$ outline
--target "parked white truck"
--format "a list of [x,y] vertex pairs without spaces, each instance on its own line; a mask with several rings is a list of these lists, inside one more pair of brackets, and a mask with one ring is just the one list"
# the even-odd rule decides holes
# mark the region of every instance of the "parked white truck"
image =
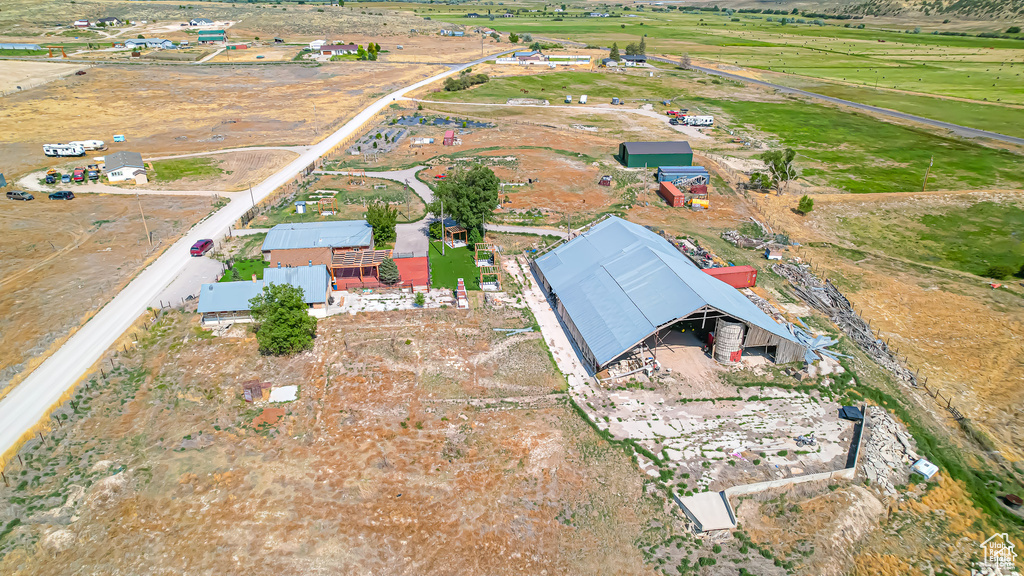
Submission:
[[83,146],[86,151],[97,150],[105,150],[105,142],[101,140],[86,140],[84,141],[74,141],[67,143],[70,145],[79,145]]
[[43,146],[44,154],[48,156],[58,156],[62,157],[79,156],[85,156],[85,147],[80,144],[68,143],[70,144],[44,144]]

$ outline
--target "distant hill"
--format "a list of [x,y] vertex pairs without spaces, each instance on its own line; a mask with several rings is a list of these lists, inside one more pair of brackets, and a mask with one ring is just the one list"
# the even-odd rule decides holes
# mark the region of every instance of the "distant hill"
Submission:
[[854,2],[844,10],[850,13],[882,16],[887,15],[897,15],[909,12],[919,12],[927,15],[941,14],[975,18],[1000,19],[1024,16],[1024,0],[867,0],[862,2]]

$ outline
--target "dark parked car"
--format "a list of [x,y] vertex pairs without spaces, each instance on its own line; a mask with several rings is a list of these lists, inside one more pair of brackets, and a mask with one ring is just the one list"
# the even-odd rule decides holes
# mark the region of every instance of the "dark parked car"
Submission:
[[198,241],[191,247],[190,252],[191,256],[195,257],[202,256],[207,252],[213,248],[213,241],[210,239],[203,239]]
[[27,192],[21,191],[11,191],[6,193],[7,199],[17,200],[28,201],[34,199],[33,195]]
[[679,125],[681,124],[679,120],[677,118],[673,118],[669,120],[669,123],[672,125]]
[[49,200],[71,200],[75,198],[75,195],[70,191],[60,191],[49,194]]

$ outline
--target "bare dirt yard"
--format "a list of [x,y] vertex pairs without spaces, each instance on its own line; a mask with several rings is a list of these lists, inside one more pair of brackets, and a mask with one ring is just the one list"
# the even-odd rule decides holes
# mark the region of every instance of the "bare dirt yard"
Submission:
[[[102,139],[111,151],[126,150],[141,152],[144,157],[257,145],[307,145],[330,132],[376,96],[433,73],[437,67],[412,65],[390,65],[387,74],[369,74],[369,67],[356,61],[315,67],[296,65],[268,67],[190,67],[106,66],[91,68],[87,74],[4,98],[4,111],[0,118],[0,153],[7,161],[5,173],[10,176],[60,162],[43,156],[41,144],[81,139]],[[111,92],[130,92],[136,96],[130,99],[110,99]],[[114,145],[112,135],[123,134],[128,140]],[[42,117],[49,119],[43,124],[37,120]],[[316,104],[316,123],[312,105]]]
[[[0,279],[0,392],[22,371],[40,362],[52,347],[60,342],[104,304],[157,253],[148,247],[135,197],[82,194],[72,201],[50,201],[38,193],[35,201],[27,202],[5,201],[0,216],[0,250],[4,257],[5,272]],[[160,248],[169,244],[211,210],[211,199],[200,197],[146,195],[141,198],[148,226]]]
[[[166,551],[174,550],[175,571],[222,573],[241,571],[257,573],[606,574],[651,574],[648,550],[691,539],[678,530],[678,512],[666,512],[663,496],[645,491],[646,482],[622,450],[604,441],[564,402],[564,383],[537,337],[507,341],[491,327],[517,327],[528,321],[516,311],[417,311],[335,316],[321,322],[314,350],[292,357],[260,356],[253,336],[242,326],[216,338],[199,328],[194,312],[169,311],[108,379],[90,382],[77,391],[65,422],[44,446],[32,442],[21,451],[25,466],[10,464],[4,472],[25,481],[0,490],[2,525],[13,527],[0,543],[0,572],[54,574],[72,571],[161,573],[167,564]],[[246,404],[238,384],[253,377],[278,386],[298,385],[295,402]]]
[[87,67],[80,64],[41,62],[31,62],[8,60],[0,60],[0,93],[16,90],[20,87],[25,90],[50,82]]

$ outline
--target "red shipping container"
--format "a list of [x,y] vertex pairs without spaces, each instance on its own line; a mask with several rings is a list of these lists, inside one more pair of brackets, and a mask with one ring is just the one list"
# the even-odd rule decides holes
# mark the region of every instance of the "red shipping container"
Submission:
[[677,189],[675,185],[668,181],[660,182],[659,193],[671,207],[679,207],[684,205],[685,201],[684,195]]
[[689,190],[691,194],[702,195],[708,195],[707,185],[701,184],[696,185],[692,185]]
[[704,272],[724,282],[737,289],[752,287],[756,285],[757,270],[750,266],[733,266],[729,267],[703,269]]

